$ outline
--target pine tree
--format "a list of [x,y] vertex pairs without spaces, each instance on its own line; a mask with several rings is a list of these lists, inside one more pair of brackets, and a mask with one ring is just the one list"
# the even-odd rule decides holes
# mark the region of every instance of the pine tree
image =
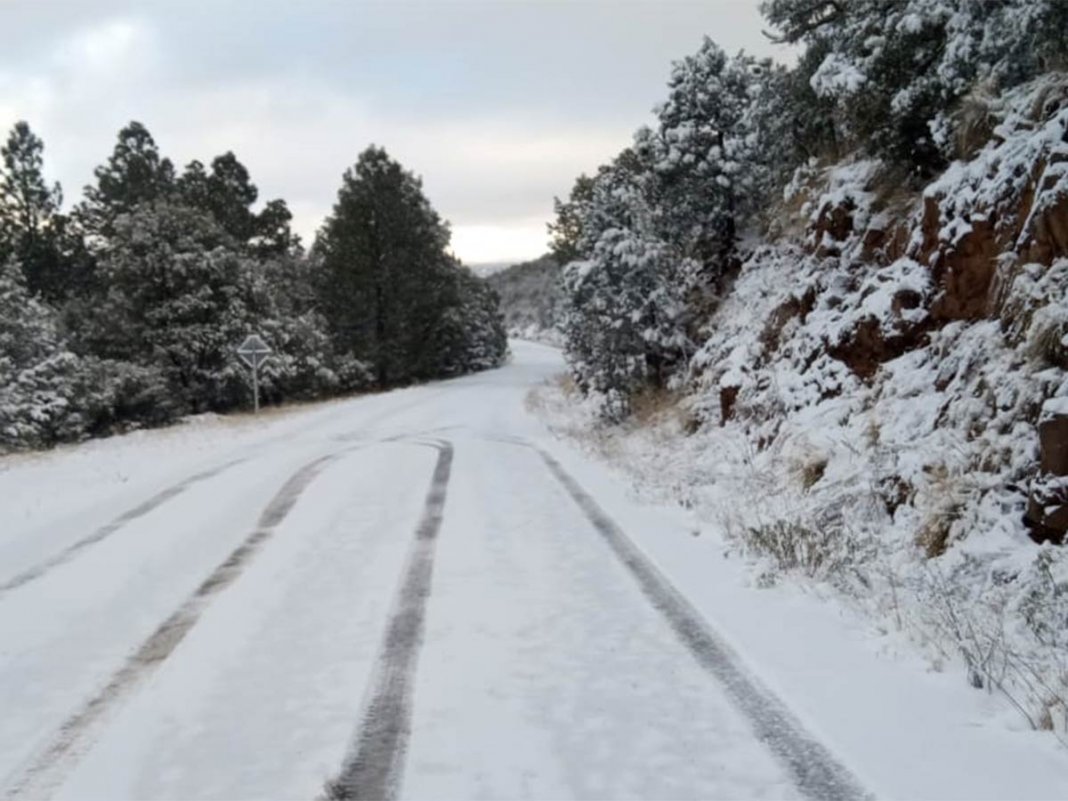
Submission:
[[751,94],[759,74],[770,67],[742,54],[731,59],[707,37],[698,52],[675,63],[668,85],[668,99],[657,109],[658,127],[638,131],[634,150],[651,166],[648,192],[661,212],[658,223],[662,237],[673,243],[684,257],[693,259],[703,267],[703,281],[712,282],[729,267],[741,222],[749,216],[760,166],[754,152],[754,140],[742,124],[752,103]]
[[107,249],[101,254],[98,270],[102,291],[82,307],[77,315],[82,345],[96,356],[159,368],[170,381],[173,392],[191,411],[220,410],[242,403],[247,393],[244,373],[234,358],[233,349],[253,328],[263,299],[256,291],[254,276],[259,267],[240,252],[235,243],[212,218],[190,207],[160,201],[144,204],[114,220]]
[[177,191],[183,203],[210,215],[235,241],[261,255],[277,255],[285,253],[300,243],[289,227],[292,217],[284,200],[276,199],[267,203],[259,214],[251,210],[258,197],[258,189],[251,181],[249,173],[231,151],[212,160],[210,173],[198,159],[190,162],[176,182]]
[[84,281],[85,265],[77,238],[70,233],[65,218],[59,213],[63,195],[58,184],[49,185],[43,175],[43,141],[31,131],[27,122],[17,122],[4,145],[0,150],[0,259],[13,258],[20,264],[25,274],[27,288],[33,294],[53,302],[63,300],[76,284]]
[[435,375],[449,376],[496,367],[502,362],[507,351],[507,336],[497,294],[486,281],[458,263],[451,263],[448,273],[451,285],[444,309],[433,332],[427,342],[427,351],[433,365]]
[[628,412],[630,396],[645,385],[665,386],[688,352],[684,296],[686,284],[680,277],[697,271],[690,260],[660,235],[659,224],[661,213],[647,192],[653,177],[651,166],[632,150],[626,150],[609,166],[600,170],[583,210],[579,249],[586,257],[567,266],[564,277],[566,302],[563,322],[567,359],[581,389],[597,398],[605,417],[618,420]]
[[582,231],[583,210],[591,198],[595,179],[583,174],[576,179],[566,202],[554,197],[554,206],[555,220],[547,226],[551,238],[550,250],[558,264],[565,265],[585,255],[580,250]]
[[446,250],[450,233],[424,196],[420,180],[394,162],[382,148],[370,147],[361,154],[356,164],[345,173],[333,212],[321,229],[314,248],[319,258],[321,305],[341,349],[373,364],[377,383],[386,385],[434,375],[436,366],[427,360],[427,343],[444,305],[443,297],[449,286]]
[[254,251],[262,256],[279,256],[302,248],[300,238],[291,230],[292,215],[284,199],[275,199],[268,202],[256,217],[255,224],[256,235],[252,244]]
[[117,143],[107,163],[95,169],[96,184],[85,187],[83,200],[76,212],[77,219],[86,232],[92,236],[106,238],[113,235],[116,217],[131,212],[139,205],[168,197],[175,190],[175,176],[172,162],[161,156],[152,136],[142,124],[136,121],[129,124],[119,132]]
[[800,61],[813,89],[821,99],[832,101],[839,138],[846,144],[884,158],[920,178],[932,175],[954,157],[946,131],[950,127],[949,116],[964,95],[981,80],[1003,90],[1063,63],[1068,54],[1068,6],[1061,0],[1003,0],[987,2],[963,0],[765,0],[761,9],[781,40],[803,44],[808,48]]

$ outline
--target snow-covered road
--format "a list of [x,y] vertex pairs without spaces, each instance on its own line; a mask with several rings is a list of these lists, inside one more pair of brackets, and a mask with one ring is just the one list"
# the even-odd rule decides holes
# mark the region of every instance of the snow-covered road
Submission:
[[790,711],[792,699],[775,696],[628,536],[629,520],[607,513],[588,482],[568,471],[564,450],[524,406],[528,390],[561,370],[560,354],[542,346],[513,342],[515,360],[504,369],[446,382],[330,404],[252,422],[212,421],[5,461],[0,476],[5,521],[0,534],[0,798],[312,798],[317,796],[447,798],[851,798],[870,790]]

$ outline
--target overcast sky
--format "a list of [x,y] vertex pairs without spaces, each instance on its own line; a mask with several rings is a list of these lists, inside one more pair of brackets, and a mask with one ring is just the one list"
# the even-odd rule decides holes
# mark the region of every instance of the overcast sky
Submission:
[[650,119],[650,108],[662,99],[671,61],[695,51],[706,33],[731,52],[741,49],[760,55],[784,56],[763,38],[756,0],[511,2],[290,0],[235,2],[224,0],[0,0],[0,125],[5,133],[16,120],[25,118],[44,140],[47,171],[62,182],[68,205],[77,200],[93,169],[110,154],[117,131],[133,118],[146,124],[163,152],[179,166],[232,150],[249,170],[263,200],[283,196],[291,206],[297,229],[308,242],[333,204],[343,171],[369,143],[379,144],[424,180],[424,189],[439,212],[452,223],[454,252],[470,264],[521,260],[542,254],[554,195],[566,195],[576,175],[593,170],[628,144],[633,130]]

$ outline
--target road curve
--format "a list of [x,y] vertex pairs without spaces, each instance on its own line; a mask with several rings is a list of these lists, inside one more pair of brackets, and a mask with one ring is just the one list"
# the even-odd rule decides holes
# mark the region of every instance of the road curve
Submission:
[[[93,508],[101,522],[80,534],[70,525],[0,583],[0,796],[11,798],[505,797],[862,798],[866,791],[833,754],[800,726],[785,701],[774,697],[625,535],[625,531],[553,456],[554,444],[527,408],[527,393],[560,370],[559,356],[550,350],[524,346],[517,361],[501,370],[344,403],[264,428],[173,481],[146,489],[137,503],[129,486]],[[13,532],[0,545],[32,553]],[[47,521],[34,519],[26,532],[42,530]]]

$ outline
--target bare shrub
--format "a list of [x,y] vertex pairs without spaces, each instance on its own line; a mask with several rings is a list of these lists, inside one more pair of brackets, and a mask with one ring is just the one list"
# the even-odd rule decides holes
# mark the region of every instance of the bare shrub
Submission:
[[802,487],[806,491],[811,490],[823,477],[826,471],[829,461],[826,456],[820,455],[812,458],[799,465],[796,470],[796,474]]
[[748,546],[763,555],[771,557],[778,568],[784,571],[800,570],[810,577],[821,576],[830,560],[833,535],[827,531],[817,531],[798,522],[778,520],[760,527],[751,527],[746,530],[746,538]]
[[[1034,729],[1065,733],[1068,729],[1068,613],[1068,583],[1055,581],[1041,555],[1027,576],[1002,577],[978,596],[965,594],[963,583],[947,576],[934,565],[928,563],[918,587],[918,623],[932,636],[931,641],[951,645],[964,662],[970,684],[975,688],[1002,693]],[[1031,636],[1010,627],[1010,623],[1021,616],[1027,622]],[[1021,582],[1027,586],[1022,603],[1014,602],[1013,597]],[[1049,580],[1041,578],[1044,568]]]

